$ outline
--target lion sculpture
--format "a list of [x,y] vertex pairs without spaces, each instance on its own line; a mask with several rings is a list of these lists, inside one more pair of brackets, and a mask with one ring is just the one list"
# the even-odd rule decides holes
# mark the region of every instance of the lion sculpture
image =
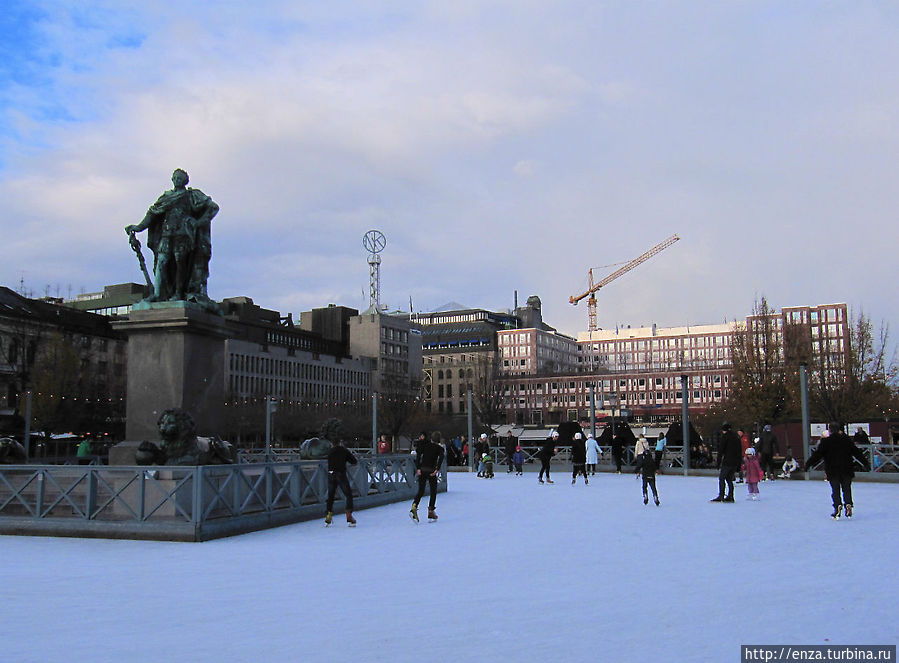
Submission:
[[189,413],[178,408],[172,408],[164,411],[158,419],[157,426],[162,444],[158,445],[147,441],[142,442],[138,449],[137,456],[138,464],[146,465],[151,464],[185,466],[215,464],[229,464],[234,462],[231,444],[216,437],[197,437],[195,422]]

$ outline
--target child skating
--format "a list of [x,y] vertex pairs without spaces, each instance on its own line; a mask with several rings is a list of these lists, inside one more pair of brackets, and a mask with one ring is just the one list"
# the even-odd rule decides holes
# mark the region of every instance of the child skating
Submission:
[[759,493],[758,484],[764,477],[759,461],[754,448],[750,446],[745,450],[745,454],[742,466],[748,490],[748,494],[747,499],[755,501],[759,499]]

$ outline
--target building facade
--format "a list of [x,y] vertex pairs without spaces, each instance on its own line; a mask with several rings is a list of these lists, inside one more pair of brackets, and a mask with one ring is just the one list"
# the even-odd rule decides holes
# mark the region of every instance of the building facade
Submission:
[[34,429],[51,428],[55,432],[87,432],[98,435],[116,432],[123,424],[126,377],[126,339],[112,328],[106,317],[72,309],[56,302],[28,299],[5,287],[0,287],[0,426],[8,433],[22,434],[24,424],[25,394],[30,393]]

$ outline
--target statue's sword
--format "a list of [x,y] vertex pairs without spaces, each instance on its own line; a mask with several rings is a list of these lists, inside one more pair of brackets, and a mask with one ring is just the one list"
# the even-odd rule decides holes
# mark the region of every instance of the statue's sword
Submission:
[[147,268],[145,260],[141,250],[141,245],[134,232],[133,231],[129,233],[129,242],[131,247],[137,255],[141,270],[145,277],[147,284],[150,288],[153,288],[153,283]]

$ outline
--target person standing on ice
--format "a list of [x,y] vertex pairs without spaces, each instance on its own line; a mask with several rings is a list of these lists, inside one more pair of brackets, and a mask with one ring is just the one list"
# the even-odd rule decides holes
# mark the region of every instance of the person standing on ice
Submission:
[[844,508],[847,519],[853,516],[853,502],[851,486],[854,475],[854,463],[857,458],[866,472],[869,465],[862,451],[854,444],[853,439],[845,435],[843,424],[834,422],[829,425],[830,435],[822,438],[817,447],[805,463],[806,472],[820,461],[824,460],[825,472],[832,489],[833,512],[830,516],[835,520],[840,518]]
[[656,475],[658,468],[652,451],[647,448],[635,461],[636,470],[634,475],[642,474],[642,487],[643,501],[644,505],[648,504],[648,496],[647,487],[651,488],[656,506],[660,506],[660,502],[656,485]]
[[346,464],[357,465],[357,460],[353,453],[344,447],[342,441],[338,440],[333,444],[327,456],[328,470],[328,495],[326,503],[326,512],[325,523],[327,527],[332,523],[333,507],[337,487],[340,487],[346,501],[346,519],[349,526],[356,526],[356,521],[352,513],[353,509],[353,496],[347,475]]
[[618,432],[613,438],[611,447],[611,451],[616,467],[616,473],[620,475],[623,461],[623,441],[621,432]]
[[592,433],[587,435],[585,446],[586,448],[586,470],[591,476],[595,476],[596,465],[598,464],[599,446]]
[[486,434],[482,433],[477,443],[475,443],[475,452],[478,460],[477,477],[483,477],[485,473],[483,458],[489,451],[489,442]]
[[576,479],[579,474],[583,474],[585,481],[585,485],[589,484],[586,471],[586,448],[582,433],[578,432],[574,434],[571,449],[572,475],[572,485],[576,484]]
[[517,476],[523,476],[523,466],[525,458],[524,453],[520,446],[516,446],[516,449],[512,456],[515,467],[515,471]]
[[769,480],[773,481],[775,479],[774,472],[773,458],[778,451],[778,441],[776,435],[774,434],[771,426],[766,424],[760,436],[757,450],[760,458],[760,464],[764,473],[764,480]]
[[514,470],[514,464],[513,457],[517,444],[517,443],[510,429],[507,434],[505,441],[504,449],[508,468],[507,473],[512,473]]
[[541,468],[538,477],[538,483],[544,484],[544,475],[545,473],[547,485],[555,483],[550,478],[550,463],[552,458],[557,451],[556,445],[559,438],[559,432],[554,430],[551,436],[543,445],[540,450],[536,455],[541,462]]
[[[713,502],[734,502],[734,475],[741,464],[741,446],[740,441],[736,434],[732,431],[729,423],[725,422],[722,427],[718,445],[718,453],[717,466],[719,470],[719,492],[717,497],[709,501]],[[725,484],[727,488],[727,495],[725,495]]]
[[428,521],[437,521],[436,510],[437,478],[443,463],[445,453],[444,448],[440,443],[441,435],[439,431],[435,431],[430,434],[432,439],[421,442],[418,453],[415,458],[416,474],[418,481],[418,490],[410,511],[410,516],[415,522],[419,522],[418,511],[418,505],[424,494],[426,484],[430,489],[430,495],[428,511]]
[[750,446],[746,448],[743,463],[740,471],[745,473],[745,481],[747,485],[748,493],[747,499],[753,500],[757,500],[759,496],[758,484],[764,477],[760,464],[753,447]]

